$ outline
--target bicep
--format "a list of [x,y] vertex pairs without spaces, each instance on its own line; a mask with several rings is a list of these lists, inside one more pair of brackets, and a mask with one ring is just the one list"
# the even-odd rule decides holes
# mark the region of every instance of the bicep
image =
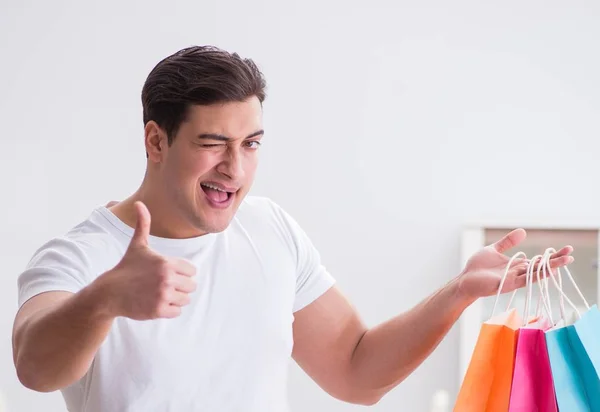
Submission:
[[355,309],[338,288],[334,286],[306,307],[296,312],[293,327],[294,341],[293,358],[298,364],[316,383],[333,396],[339,398],[347,398],[347,388],[351,387],[351,363],[354,350],[367,329],[360,318]]
[[57,305],[66,300],[75,294],[70,292],[60,291],[51,291],[47,292],[41,293],[29,299],[21,306],[16,315],[13,327],[13,354],[16,358],[17,349],[21,339],[22,333],[26,325],[33,319],[47,312]]

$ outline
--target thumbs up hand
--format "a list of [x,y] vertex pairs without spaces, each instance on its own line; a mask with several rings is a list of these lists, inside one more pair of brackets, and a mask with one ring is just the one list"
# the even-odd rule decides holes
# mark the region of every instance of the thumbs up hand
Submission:
[[121,261],[111,270],[103,274],[96,280],[106,292],[109,309],[113,317],[122,316],[137,320],[146,320],[160,318],[171,318],[176,317],[181,313],[182,307],[188,304],[190,300],[189,294],[196,289],[196,284],[192,278],[196,272],[195,266],[183,259],[177,259],[164,257],[152,250],[148,244],[151,219],[149,211],[143,203],[138,201],[134,205],[136,209],[137,221],[134,234],[127,250]]

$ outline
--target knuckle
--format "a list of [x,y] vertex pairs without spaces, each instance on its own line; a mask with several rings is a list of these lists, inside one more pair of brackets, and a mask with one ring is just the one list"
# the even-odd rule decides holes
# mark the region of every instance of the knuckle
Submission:
[[168,284],[170,281],[172,270],[171,272],[170,268],[168,264],[162,264],[158,267],[157,271],[157,275],[159,280],[164,284]]
[[171,276],[169,272],[159,273],[159,288],[162,290],[170,288],[172,285],[172,281]]
[[162,257],[157,257],[155,264],[157,271],[160,273],[168,272],[170,269],[170,264],[168,260]]

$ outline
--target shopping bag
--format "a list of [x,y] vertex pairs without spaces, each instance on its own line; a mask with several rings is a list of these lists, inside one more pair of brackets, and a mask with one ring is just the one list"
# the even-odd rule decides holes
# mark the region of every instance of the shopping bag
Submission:
[[[551,314],[546,309],[546,315],[538,315],[534,320],[522,325],[518,330],[516,351],[510,397],[509,412],[537,411],[542,412],[557,412],[557,407],[552,376],[545,338],[544,331],[551,326]],[[530,303],[532,299],[534,265],[538,263],[537,279],[540,286],[539,269],[544,263],[545,256],[539,255],[531,259],[526,275],[526,295],[524,318],[529,320]],[[544,299],[542,287],[540,287],[540,298]],[[544,307],[548,307],[545,300]]]
[[571,347],[569,336],[568,327],[563,327],[547,332],[545,336],[555,389],[555,394],[558,406],[560,411],[579,412],[591,412],[590,407],[582,380],[579,375],[579,368],[573,351]]
[[512,257],[508,262],[504,276],[501,281],[491,318],[483,323],[454,407],[454,412],[504,412],[508,411],[517,335],[517,331],[524,321],[514,307],[498,315],[494,315],[503,284],[513,260],[522,255],[527,256],[520,251]]
[[568,328],[569,336],[571,347],[575,354],[576,361],[579,365],[583,383],[591,411],[600,411],[600,314],[597,305],[593,305],[589,310],[583,314],[581,318]]
[[[561,411],[578,412],[590,412],[600,411],[600,384],[598,358],[600,351],[598,344],[598,331],[600,331],[600,314],[595,304],[574,324],[546,332],[546,340],[553,378],[558,406]],[[590,336],[594,329],[597,337]]]
[[[590,307],[566,266],[564,269],[584,303],[587,310],[583,315],[565,294],[562,288],[550,272],[550,277],[561,294],[561,313],[562,319],[558,327],[553,328],[545,333],[547,347],[555,389],[555,393],[559,410],[573,412],[595,412],[600,410],[600,313],[596,305]],[[566,322],[562,299],[566,300],[576,313],[578,318],[572,325]],[[560,279],[560,270],[557,271]]]
[[544,333],[542,329],[520,328],[518,335],[518,340],[510,399],[509,412],[516,412],[529,411],[552,412],[557,411],[553,381]]
[[514,308],[483,323],[472,357],[455,404],[454,411],[459,412],[504,412],[508,410],[517,335],[517,331],[522,322],[520,316]]

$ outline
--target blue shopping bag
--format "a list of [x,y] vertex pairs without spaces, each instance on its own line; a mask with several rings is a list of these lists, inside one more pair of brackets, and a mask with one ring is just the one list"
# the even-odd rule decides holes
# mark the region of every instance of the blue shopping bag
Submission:
[[[600,379],[589,358],[585,347],[582,343],[577,332],[575,325],[572,325],[546,332],[546,345],[554,382],[554,389],[559,410],[573,412],[589,412],[600,411]],[[589,325],[585,322],[579,325],[579,329],[587,329]],[[592,309],[597,313],[599,309]],[[600,327],[599,323],[596,328]]]
[[600,312],[597,305],[593,305],[572,327],[569,327],[569,338],[576,357],[576,361],[580,366],[580,371],[586,392],[588,402],[592,411],[600,411]]
[[560,411],[579,412],[600,412],[600,312],[594,304],[581,318],[571,325],[546,332],[546,342],[554,384],[557,402]]
[[[543,271],[553,282],[560,294],[561,319],[564,325],[557,325],[545,333],[547,351],[550,363],[557,403],[559,411],[578,412],[600,412],[600,312],[597,305],[590,306],[578,287],[569,270],[565,267],[565,271],[586,308],[586,312],[582,316],[577,308],[562,291],[561,269],[557,269],[558,283],[548,264],[548,259],[542,266]],[[579,319],[569,325],[565,316],[564,299],[573,309]],[[546,252],[553,251],[549,248]]]

